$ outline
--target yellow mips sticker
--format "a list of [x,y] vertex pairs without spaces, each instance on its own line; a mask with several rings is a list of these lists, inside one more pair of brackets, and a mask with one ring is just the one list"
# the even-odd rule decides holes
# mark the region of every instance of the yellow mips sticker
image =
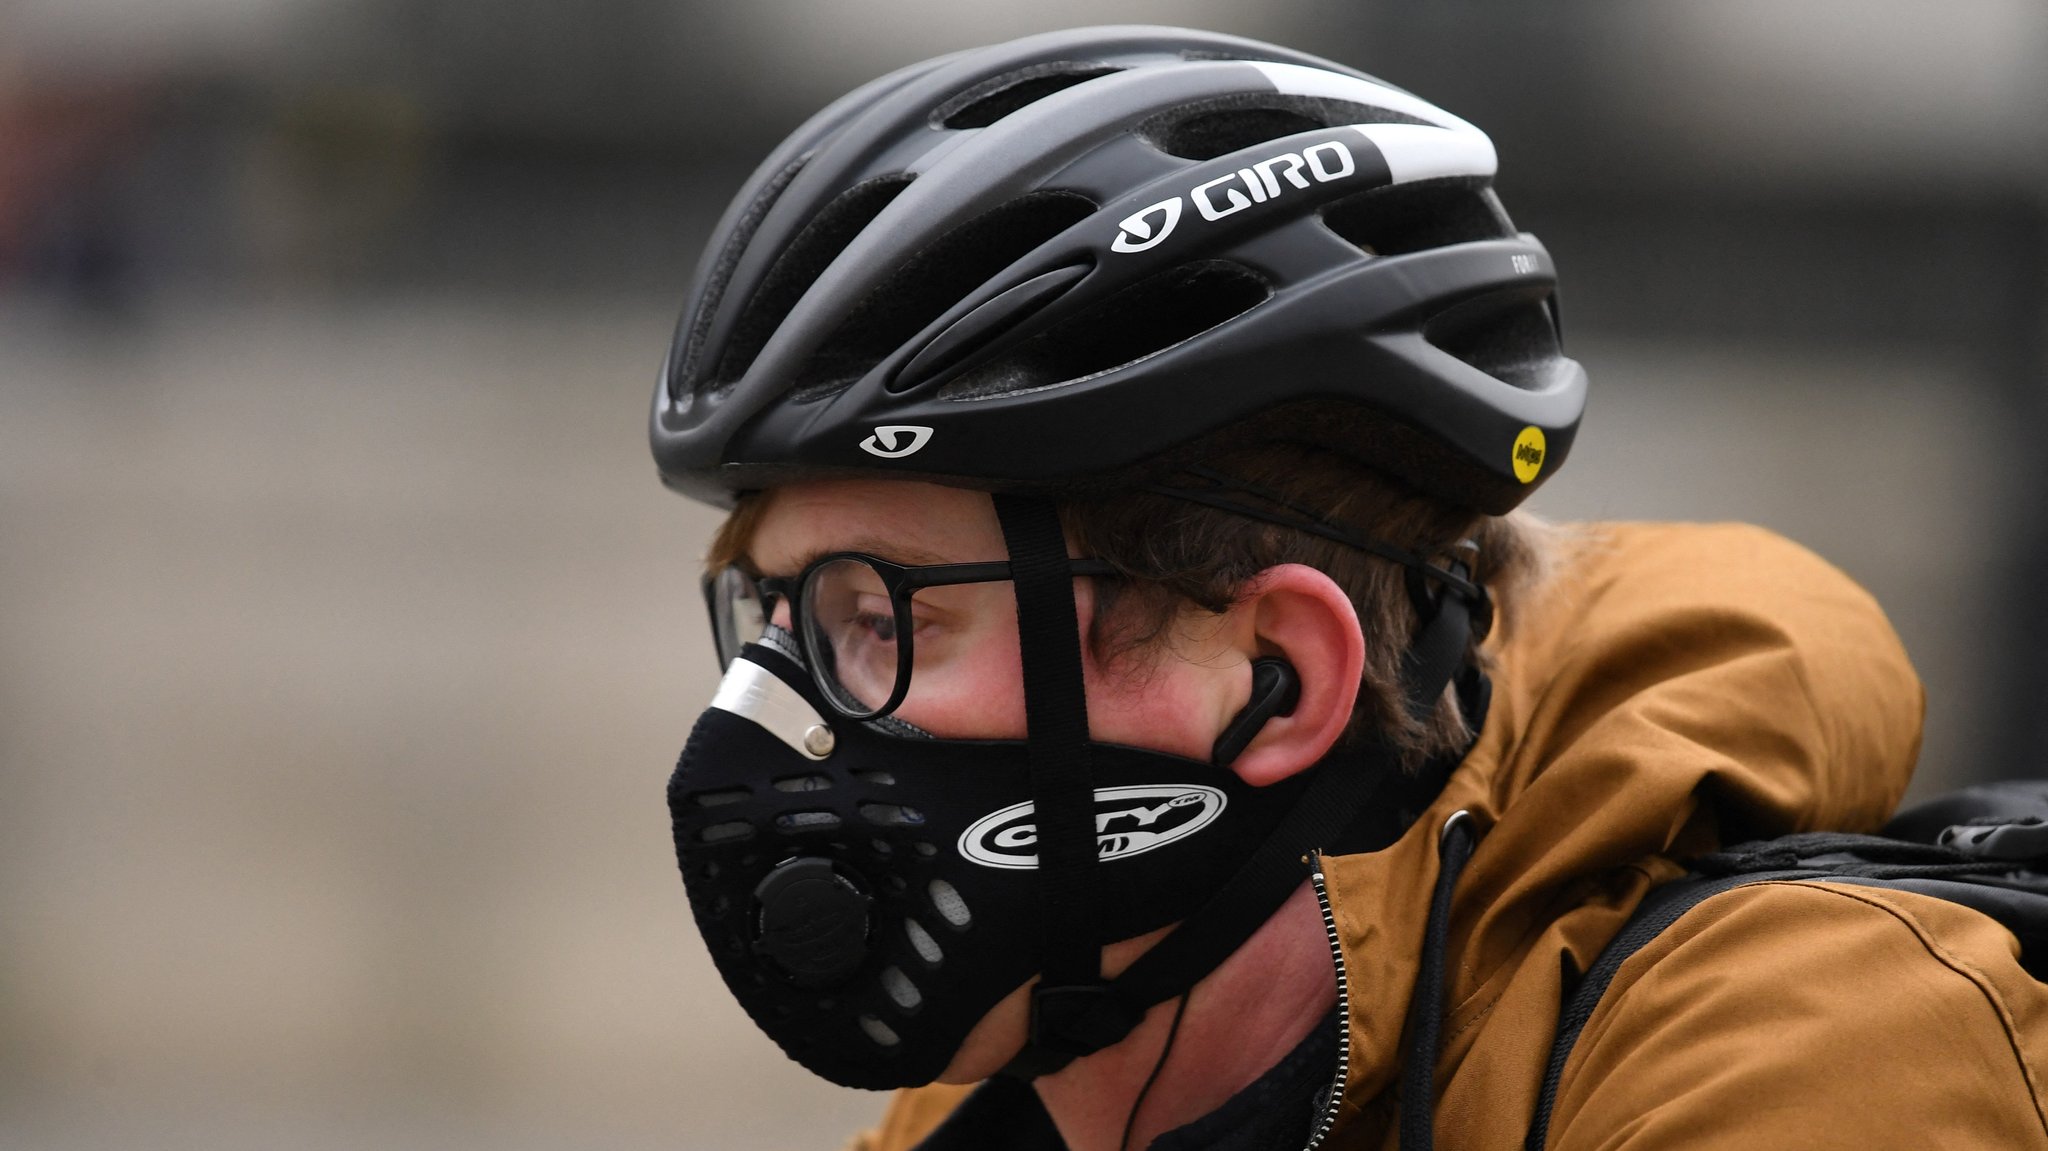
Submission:
[[1546,440],[1543,431],[1534,425],[1524,428],[1515,441],[1512,459],[1513,469],[1518,479],[1525,484],[1534,482],[1541,471],[1546,455]]

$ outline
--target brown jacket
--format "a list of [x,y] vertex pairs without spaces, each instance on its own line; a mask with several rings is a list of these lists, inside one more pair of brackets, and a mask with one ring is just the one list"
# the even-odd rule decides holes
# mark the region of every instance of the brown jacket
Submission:
[[[1918,749],[1923,697],[1905,655],[1875,602],[1831,566],[1765,531],[1739,526],[1626,525],[1593,530],[1499,647],[1492,706],[1479,739],[1430,813],[1388,850],[1324,860],[1350,994],[1349,1074],[1331,1151],[1394,1148],[1402,1032],[1437,867],[1436,832],[1453,810],[1470,810],[1485,833],[1454,895],[1435,1127],[1437,1145],[1450,1151],[1522,1147],[1559,1013],[1563,960],[1584,971],[1649,888],[1682,872],[1676,861],[1722,843],[1815,828],[1866,830],[1879,825],[1902,795]],[[1760,884],[1710,898],[1623,966],[1579,1038],[1561,1083],[1548,1144],[1557,1151],[1603,1148],[2048,1148],[2041,1074],[2048,1056],[2048,990],[2018,967],[2014,937],[1991,921],[1952,903],[1891,891],[1802,882]],[[905,1151],[936,1124],[967,1089],[932,1087],[899,1093],[880,1126],[854,1144],[859,1151]]]

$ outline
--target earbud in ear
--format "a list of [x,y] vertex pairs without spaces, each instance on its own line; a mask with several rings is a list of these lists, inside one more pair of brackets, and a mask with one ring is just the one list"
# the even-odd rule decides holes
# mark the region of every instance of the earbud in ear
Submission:
[[1300,678],[1290,664],[1279,658],[1263,657],[1252,662],[1252,691],[1247,705],[1236,715],[1219,735],[1212,748],[1212,763],[1218,767],[1228,768],[1269,720],[1276,716],[1291,713],[1300,697]]

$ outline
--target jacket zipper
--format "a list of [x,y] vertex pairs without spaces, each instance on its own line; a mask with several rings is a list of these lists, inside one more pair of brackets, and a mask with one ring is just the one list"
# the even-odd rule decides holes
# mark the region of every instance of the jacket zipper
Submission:
[[1336,1073],[1322,1114],[1313,1127],[1303,1151],[1316,1151],[1326,1139],[1335,1123],[1348,1079],[1350,1044],[1348,977],[1326,885],[1320,848],[1309,853],[1312,870],[1311,877],[1334,962],[1337,994],[1337,1024],[1339,1032],[1339,1050]]

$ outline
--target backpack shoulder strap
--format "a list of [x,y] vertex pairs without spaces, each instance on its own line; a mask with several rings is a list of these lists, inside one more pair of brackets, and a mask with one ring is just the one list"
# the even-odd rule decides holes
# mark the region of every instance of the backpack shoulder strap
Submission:
[[1693,861],[1694,872],[1650,892],[1582,977],[1567,967],[1563,1002],[1536,1107],[1525,1142],[1525,1151],[1543,1151],[1563,1070],[1580,1035],[1621,966],[1687,912],[1709,898],[1745,885],[1777,880],[1825,880],[1908,891],[1971,907],[2008,927],[2021,943],[2021,965],[2034,977],[2048,982],[2048,780],[2027,778],[1957,789],[1902,812],[1876,836],[1834,832],[1797,833],[1731,847]]
[[1771,880],[1816,878],[1811,870],[1793,868],[1748,874],[1682,878],[1652,890],[1584,975],[1572,983],[1567,967],[1567,989],[1535,1111],[1525,1143],[1526,1151],[1542,1151],[1546,1144],[1549,1124],[1564,1067],[1580,1034],[1621,965],[1683,915],[1708,898],[1744,885]]

